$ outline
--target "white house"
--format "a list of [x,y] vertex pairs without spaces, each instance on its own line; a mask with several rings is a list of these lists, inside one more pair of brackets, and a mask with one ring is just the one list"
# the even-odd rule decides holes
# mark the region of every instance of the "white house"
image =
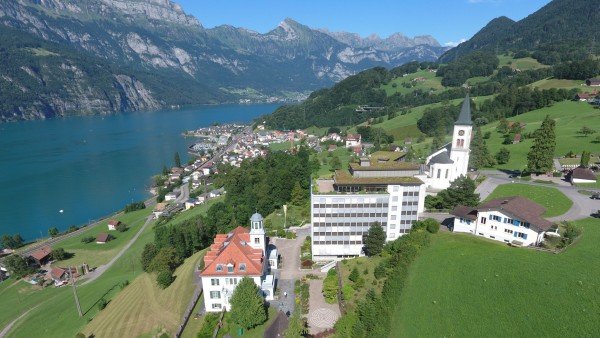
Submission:
[[348,134],[346,138],[346,141],[345,146],[348,147],[353,147],[361,145],[362,135],[360,134]]
[[175,191],[167,193],[164,200],[167,201],[173,201],[177,199],[179,195],[179,191],[175,190]]
[[205,309],[209,312],[219,312],[224,310],[231,311],[230,299],[237,285],[243,277],[250,277],[262,291],[266,300],[273,300],[273,294],[275,281],[274,276],[268,274],[269,266],[266,256],[266,238],[263,226],[263,217],[257,213],[250,218],[250,230],[242,227],[238,227],[228,234],[217,234],[213,243],[204,257],[205,268],[200,273],[204,295]]
[[107,225],[108,225],[108,230],[109,230],[113,231],[117,229],[117,228],[121,222],[117,220],[112,219],[111,221],[110,219]]
[[541,217],[546,209],[540,205],[528,199],[518,196],[509,197],[491,200],[478,207],[457,206],[450,214],[454,215],[453,231],[469,233],[507,243],[524,246],[534,246],[539,244],[543,241],[545,233],[553,227],[553,223]]

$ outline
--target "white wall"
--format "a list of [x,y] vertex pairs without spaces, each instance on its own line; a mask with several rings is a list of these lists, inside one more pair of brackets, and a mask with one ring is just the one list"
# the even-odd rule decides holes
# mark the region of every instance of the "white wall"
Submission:
[[[239,276],[229,275],[231,276],[207,277],[202,277],[202,284],[204,296],[205,308],[207,312],[220,312],[224,309],[230,312],[231,308],[229,301],[237,284],[230,284],[226,279],[236,278],[238,284],[244,276]],[[261,286],[261,276],[251,276],[256,285],[260,288]],[[211,291],[216,291],[220,292],[220,298],[215,299],[211,299]],[[211,285],[211,279],[217,279],[219,283],[216,285]],[[220,304],[221,308],[213,308],[213,304]],[[223,291],[226,290],[227,294]]]
[[[492,239],[502,242],[509,243],[515,240],[523,242],[525,246],[535,245],[543,240],[543,236],[544,232],[538,232],[532,229],[507,223],[504,223],[504,218],[508,218],[519,219],[508,214],[497,211],[483,211],[478,213],[477,221],[471,221],[470,223],[455,216],[454,223],[454,232],[460,232],[471,233],[475,235]],[[495,221],[490,218],[491,215],[496,215],[501,217],[501,221]],[[519,237],[515,237],[516,232],[528,235],[526,239]],[[482,222],[484,216],[486,220],[484,225]]]

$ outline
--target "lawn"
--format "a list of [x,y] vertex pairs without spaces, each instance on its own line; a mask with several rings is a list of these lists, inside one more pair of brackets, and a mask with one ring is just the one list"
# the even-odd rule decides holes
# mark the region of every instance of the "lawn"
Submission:
[[543,215],[546,217],[552,217],[561,215],[567,212],[572,207],[573,203],[571,200],[556,188],[513,183],[500,185],[487,197],[486,201],[489,200],[503,197],[516,196],[523,196],[541,205],[547,209],[546,213]]
[[100,312],[86,327],[84,333],[98,337],[135,337],[145,333],[163,329],[170,334],[174,334],[180,323],[184,312],[194,293],[195,285],[195,267],[206,251],[200,251],[188,258],[175,272],[176,280],[168,288],[163,290],[158,287],[153,274],[144,273],[137,278],[111,301],[104,311]]
[[549,89],[554,88],[561,89],[574,89],[572,88],[578,89],[583,92],[592,92],[597,91],[597,87],[589,87],[585,85],[584,81],[578,80],[570,80],[562,79],[548,78],[533,83],[528,86],[540,89]]
[[[539,128],[546,114],[556,121],[556,145],[555,157],[563,156],[570,151],[580,154],[584,150],[597,152],[600,146],[593,142],[595,135],[585,137],[577,132],[584,126],[600,126],[600,110],[595,109],[590,105],[583,102],[563,101],[549,107],[533,111],[508,119],[510,121],[517,121],[525,123],[524,132],[532,132]],[[502,144],[504,138],[502,134],[497,132],[496,128],[499,122],[495,122],[482,127],[483,132],[491,131],[491,138],[486,141],[488,148],[492,154],[496,154],[502,146],[510,150],[510,161],[506,164],[496,166],[497,168],[513,170],[516,169],[524,169],[527,164],[527,155],[533,142],[533,139],[526,139],[517,144],[512,144],[506,145]]]
[[[196,318],[192,315],[182,333],[181,337],[186,338],[197,338],[198,333],[201,329],[204,322],[204,316],[199,316],[201,317]],[[203,306],[204,298],[203,294],[198,301],[192,313],[194,314],[198,313]]]
[[[138,231],[152,211],[151,207],[146,209],[124,214],[114,218],[119,220],[128,226],[128,230],[124,232],[112,231],[108,231],[107,224],[108,220],[103,221],[98,225],[88,230],[77,236],[65,240],[53,246],[55,248],[64,248],[67,253],[75,254],[72,258],[55,263],[54,265],[63,267],[72,265],[73,266],[80,265],[85,262],[91,267],[96,267],[106,263],[112,259],[130,240]],[[95,241],[88,243],[81,242],[82,238],[89,237],[95,237],[100,233],[108,233],[112,235],[114,239],[105,244],[96,244]]]
[[393,337],[589,337],[600,335],[598,320],[600,309],[600,269],[592,268],[600,265],[600,252],[596,244],[600,241],[600,219],[585,219],[575,223],[585,228],[581,240],[561,254],[553,254],[522,248],[512,248],[500,243],[465,234],[456,234],[443,232],[433,236],[432,243],[410,267],[410,274],[400,301],[394,308],[391,332]]
[[327,149],[315,155],[322,163],[318,172],[317,175],[320,178],[327,178],[332,177],[333,173],[332,168],[330,164],[331,159],[336,156],[340,159],[341,165],[343,169],[347,168],[349,163],[352,156],[351,150],[343,147],[338,147],[337,149],[330,153]]
[[530,57],[515,59],[511,56],[503,55],[499,55],[500,63],[499,67],[505,66],[509,66],[514,69],[527,70],[534,69],[543,68],[550,67],[542,64],[537,61],[537,60]]
[[[248,338],[262,338],[266,329],[272,324],[275,319],[277,315],[277,310],[273,307],[268,307],[268,318],[266,322],[252,329],[243,332],[243,337]],[[217,337],[221,338],[228,334],[231,337],[239,337],[238,333],[241,327],[232,322],[229,312],[225,314],[223,321],[224,325],[219,331]]]
[[[427,70],[422,70],[408,75],[404,77],[399,77],[395,78],[387,84],[380,87],[385,90],[387,95],[390,96],[396,93],[406,94],[412,92],[416,89],[426,90],[432,90],[435,92],[443,91],[445,89],[441,83],[441,77],[436,77],[436,72],[430,72]],[[417,78],[424,78],[424,81],[412,81]],[[409,84],[412,86],[408,88],[402,85]],[[395,84],[396,87],[392,86]]]
[[289,141],[283,141],[285,142],[275,143],[270,143],[269,146],[268,146],[271,151],[282,151],[291,149],[292,145],[293,144]]
[[298,226],[310,222],[310,210],[308,206],[302,206],[288,205],[287,212],[287,220],[286,220],[282,209],[277,209],[272,213],[265,218],[265,226],[266,230],[277,229],[283,229],[292,226]]

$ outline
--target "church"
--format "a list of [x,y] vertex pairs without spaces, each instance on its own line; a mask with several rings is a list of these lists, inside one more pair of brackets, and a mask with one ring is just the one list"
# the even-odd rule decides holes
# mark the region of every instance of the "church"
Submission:
[[449,187],[450,183],[461,176],[466,176],[468,171],[469,158],[470,152],[470,145],[472,138],[472,123],[470,98],[468,94],[463,103],[457,120],[454,125],[452,142],[447,144],[427,157],[425,164],[425,169],[423,175],[418,175],[424,182],[428,192],[437,192],[445,189]]

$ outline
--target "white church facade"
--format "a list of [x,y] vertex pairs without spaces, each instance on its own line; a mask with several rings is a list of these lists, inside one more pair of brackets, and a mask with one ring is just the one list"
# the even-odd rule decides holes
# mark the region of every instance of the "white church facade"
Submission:
[[424,174],[417,176],[424,181],[427,190],[431,192],[435,192],[443,190],[449,187],[450,183],[461,176],[466,176],[468,171],[469,158],[470,154],[470,146],[473,130],[471,112],[470,97],[467,95],[462,105],[460,113],[454,125],[452,142],[428,156],[425,163],[426,164]]

